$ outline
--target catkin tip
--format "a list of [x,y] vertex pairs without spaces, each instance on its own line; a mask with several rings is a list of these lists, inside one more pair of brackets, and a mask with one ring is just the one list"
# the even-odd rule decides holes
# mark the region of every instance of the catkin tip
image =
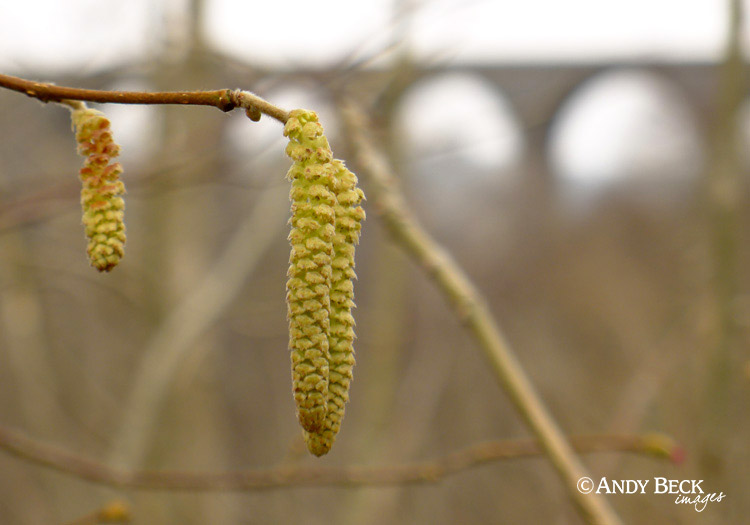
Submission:
[[318,457],[320,457],[326,454],[330,451],[335,440],[330,430],[312,433],[308,432],[304,432],[304,439],[309,452]]

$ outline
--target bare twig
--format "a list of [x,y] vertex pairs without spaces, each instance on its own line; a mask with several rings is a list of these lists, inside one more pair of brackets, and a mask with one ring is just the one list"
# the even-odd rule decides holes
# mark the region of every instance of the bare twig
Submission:
[[351,140],[358,171],[369,184],[368,192],[373,198],[375,210],[380,215],[391,234],[410,256],[416,260],[447,297],[454,309],[456,315],[469,329],[490,363],[499,381],[560,475],[571,499],[588,522],[600,525],[619,524],[620,520],[604,498],[596,494],[582,494],[577,488],[578,480],[587,474],[520,365],[480,294],[463,271],[453,260],[429,235],[408,212],[408,208],[385,160],[372,145],[372,141],[366,132],[368,125],[361,111],[349,103],[343,112],[347,137]]
[[0,74],[0,87],[20,92],[44,102],[56,102],[70,104],[68,101],[76,100],[103,103],[136,104],[170,104],[214,106],[226,112],[239,107],[246,109],[251,119],[257,120],[254,116],[259,116],[258,111],[284,123],[288,118],[288,112],[247,91],[225,89],[205,91],[151,92],[113,91],[84,89],[59,86],[48,83],[32,81],[7,75]]
[[[304,486],[382,486],[408,484],[435,483],[450,475],[498,460],[532,457],[542,454],[542,449],[536,442],[529,440],[514,440],[480,443],[430,461],[391,466],[303,467],[286,466],[271,469],[217,472],[121,470],[33,439],[15,430],[0,427],[0,449],[28,462],[94,483],[112,487],[145,490],[194,491],[253,491],[267,489],[285,489]],[[680,450],[669,437],[660,434],[637,436],[583,436],[571,438],[571,442],[578,452],[630,452],[665,458],[677,458]]]

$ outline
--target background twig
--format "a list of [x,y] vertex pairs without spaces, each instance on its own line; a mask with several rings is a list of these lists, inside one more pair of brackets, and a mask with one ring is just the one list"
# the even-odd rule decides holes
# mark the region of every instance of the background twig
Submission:
[[[119,488],[147,490],[194,491],[249,491],[265,489],[279,489],[303,486],[350,486],[434,483],[458,472],[499,460],[538,456],[543,451],[533,440],[514,440],[480,443],[433,460],[393,466],[303,467],[285,466],[271,469],[219,472],[121,470],[28,437],[17,431],[0,427],[0,449],[19,458],[50,469],[94,483]],[[666,458],[679,459],[680,450],[669,437],[656,434],[639,436],[583,436],[571,438],[571,442],[579,452],[632,452]]]

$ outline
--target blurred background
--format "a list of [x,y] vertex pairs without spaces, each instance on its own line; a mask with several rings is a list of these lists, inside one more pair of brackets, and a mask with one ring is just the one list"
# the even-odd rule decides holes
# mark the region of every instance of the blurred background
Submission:
[[[729,495],[701,512],[654,494],[607,497],[626,523],[745,523],[748,515],[750,416],[748,177],[750,118],[741,48],[750,38],[741,12],[750,2],[705,0],[617,1],[404,0],[249,2],[226,0],[37,1],[31,4],[4,2],[0,8],[0,72],[75,87],[130,90],[248,89],[287,109],[306,107],[319,112],[337,158],[350,155],[336,109],[342,95],[364,105],[418,220],[447,248],[477,285],[554,416],[567,434],[665,432],[684,445],[688,457],[682,465],[617,452],[583,457],[595,479],[704,479],[703,490]],[[291,395],[285,296],[289,201],[282,129],[278,122],[198,107],[106,106],[125,170],[128,241],[124,261],[110,274],[100,275],[87,264],[79,203],[78,158],[67,110],[2,89],[0,106],[0,424],[109,464],[157,469],[230,470],[288,465],[385,465],[433,458],[484,440],[529,437],[478,349],[435,288],[384,232],[371,203],[357,258],[357,365],[345,422],[331,454],[319,460],[304,453]],[[0,454],[0,522],[12,524],[64,523],[92,511],[114,496],[131,502],[135,523],[193,524],[576,523],[580,520],[546,459],[510,460],[463,472],[436,485],[381,488],[293,488],[244,494],[113,491]]]

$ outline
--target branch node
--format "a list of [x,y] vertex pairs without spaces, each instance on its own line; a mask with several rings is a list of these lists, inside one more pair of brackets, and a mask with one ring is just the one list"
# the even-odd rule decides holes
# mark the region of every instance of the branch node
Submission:
[[246,110],[246,114],[248,118],[254,122],[258,122],[261,118],[261,112],[257,107],[253,106],[249,106]]
[[232,91],[231,95],[232,99],[236,106],[243,107],[248,118],[254,122],[259,122],[262,113],[260,108],[254,103],[253,99],[256,98],[253,94],[239,89]]
[[224,112],[228,112],[236,108],[238,106],[233,90],[227,89],[221,92],[218,99],[217,107]]

